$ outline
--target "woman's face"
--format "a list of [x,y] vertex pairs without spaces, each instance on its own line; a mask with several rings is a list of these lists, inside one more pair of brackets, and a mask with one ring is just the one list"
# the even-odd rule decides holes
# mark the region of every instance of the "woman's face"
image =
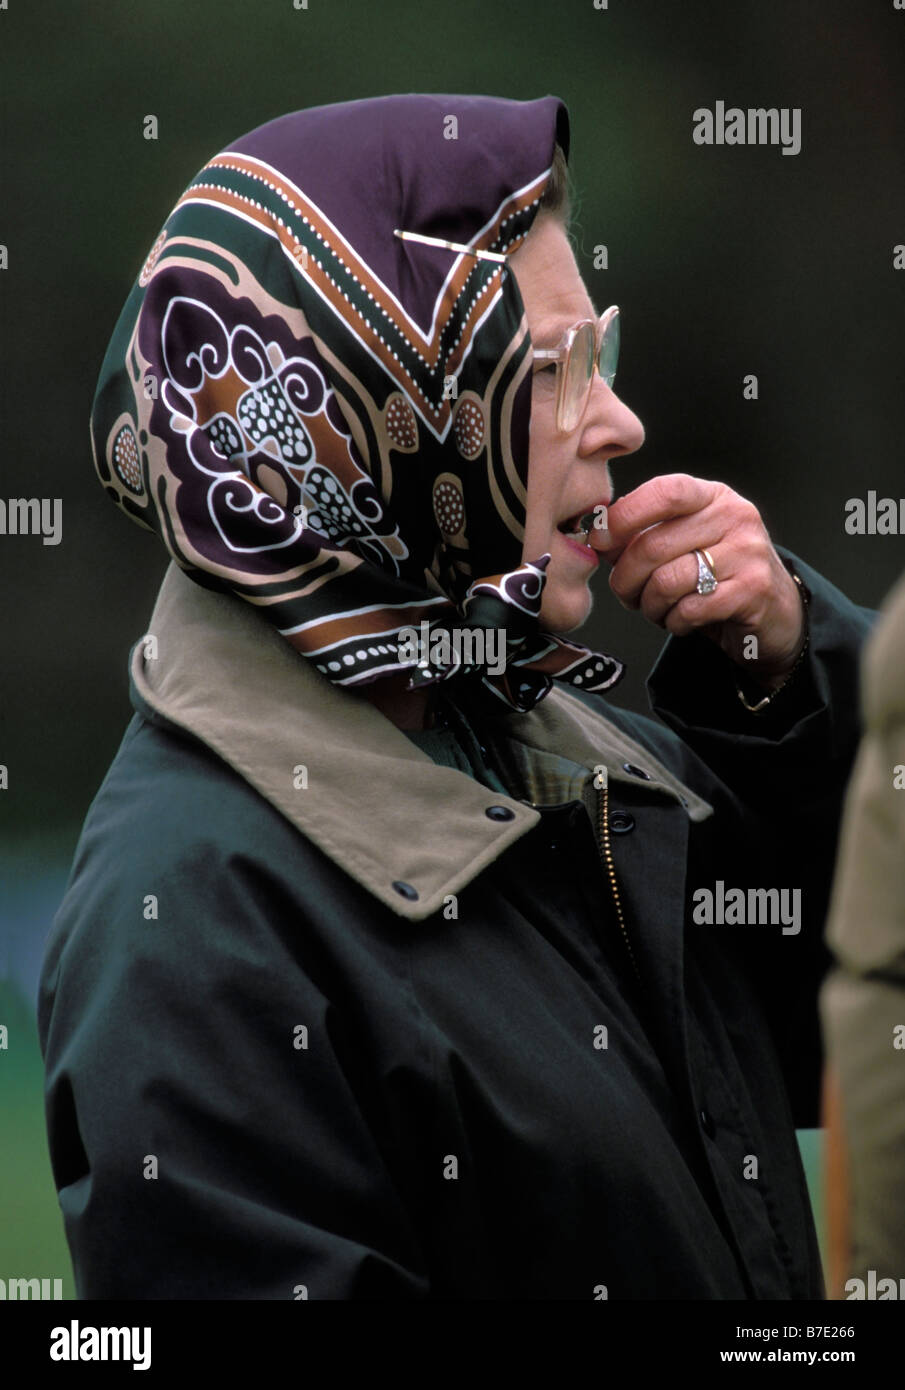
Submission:
[[[587,586],[599,563],[596,550],[569,540],[557,527],[575,516],[594,511],[596,504],[609,505],[613,494],[607,460],[639,449],[644,440],[644,429],[637,417],[594,372],[586,414],[569,434],[559,434],[555,422],[556,366],[539,362],[534,367],[530,429],[529,466],[523,563],[550,552],[540,616],[542,628],[563,634],[583,624],[592,607],[592,596]],[[582,320],[599,317],[583,282],[563,226],[559,219],[543,212],[538,215],[527,238],[508,260],[524,303],[534,348],[557,348],[565,330]],[[606,533],[591,530],[590,546],[602,548]]]

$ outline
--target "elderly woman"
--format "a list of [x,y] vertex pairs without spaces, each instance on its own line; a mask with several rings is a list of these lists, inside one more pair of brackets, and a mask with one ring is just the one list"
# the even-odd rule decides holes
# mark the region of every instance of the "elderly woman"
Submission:
[[[820,1058],[816,996],[825,965],[821,928],[841,798],[857,738],[857,658],[870,618],[809,567],[773,546],[755,507],[718,482],[670,474],[614,501],[609,464],[641,447],[642,424],[613,391],[620,316],[593,305],[567,239],[568,114],[560,100],[401,95],[304,110],[265,124],[212,159],[181,196],[138,276],[106,354],[91,421],[96,465],[108,495],[133,519],[160,532],[172,558],[147,632],[131,651],[132,723],[89,813],[43,967],[39,1012],[51,1155],[81,1298],[817,1299],[823,1296],[821,1265],[794,1127],[817,1122]],[[650,680],[654,720],[607,705],[623,665],[567,636],[586,619],[601,557],[616,597],[671,634]]]

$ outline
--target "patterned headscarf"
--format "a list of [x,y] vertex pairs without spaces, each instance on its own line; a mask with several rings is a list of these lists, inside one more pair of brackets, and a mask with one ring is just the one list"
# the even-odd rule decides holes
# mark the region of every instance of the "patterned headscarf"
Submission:
[[[569,149],[568,112],[555,96],[525,102],[487,97],[410,94],[332,104],[294,112],[259,127],[210,160],[182,194],[156,240],[121,313],[102,367],[90,422],[95,465],[108,494],[133,520],[159,531],[173,559],[197,582],[249,600],[330,681],[353,688],[412,667],[410,688],[468,675],[496,710],[528,710],[549,691],[553,677],[596,692],[621,678],[622,663],[540,629],[538,617],[549,554],[523,564],[532,357],[527,321],[515,278],[505,264],[395,237],[398,228],[500,253],[514,251],[530,230],[551,169],[554,143]],[[462,663],[453,639],[448,664],[401,660],[399,632],[428,622],[429,630],[506,629],[504,673]]]

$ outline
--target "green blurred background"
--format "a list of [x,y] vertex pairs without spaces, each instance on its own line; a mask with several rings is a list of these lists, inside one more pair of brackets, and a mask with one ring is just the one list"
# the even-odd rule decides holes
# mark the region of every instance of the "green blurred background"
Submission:
[[[2,1053],[0,1276],[64,1277],[67,1297],[74,1289],[46,1149],[33,997],[45,935],[62,894],[80,824],[129,720],[126,661],[129,645],[143,632],[167,561],[161,543],[114,511],[94,477],[86,426],[100,362],[129,287],[179,193],[208,158],[247,130],[299,107],[400,91],[483,92],[523,99],[553,93],[565,99],[572,117],[572,168],[582,194],[575,228],[580,265],[595,300],[623,308],[619,391],[648,429],[644,451],[612,468],[618,493],[666,470],[720,478],[758,503],[772,534],[862,603],[877,604],[903,567],[903,538],[846,536],[844,501],[869,489],[898,498],[902,471],[905,273],[893,269],[893,246],[905,242],[904,15],[888,0],[732,0],[614,0],[603,10],[589,0],[313,0],[298,10],[291,0],[159,0],[150,5],[109,0],[10,0],[0,14],[0,240],[10,251],[0,282],[0,495],[63,498],[63,544],[45,547],[37,537],[0,537],[3,588],[0,759],[9,769],[9,788],[0,794],[0,1018],[9,1028],[9,1049]],[[725,104],[802,108],[802,153],[784,157],[778,147],[698,147],[691,140],[693,110]],[[621,610],[602,584],[585,636],[628,660],[630,671],[613,702],[646,709],[644,680],[663,635]],[[816,1200],[818,1133],[801,1135]],[[744,401],[741,382],[747,372],[759,376],[760,400]],[[143,118],[158,116],[159,140],[143,140]],[[595,245],[608,246],[609,269],[592,268]]]

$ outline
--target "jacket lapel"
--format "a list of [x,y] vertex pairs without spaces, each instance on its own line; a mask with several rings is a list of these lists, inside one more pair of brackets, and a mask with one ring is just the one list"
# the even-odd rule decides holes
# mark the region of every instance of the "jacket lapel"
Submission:
[[[437,765],[367,700],[329,682],[244,600],[202,587],[171,562],[155,605],[148,632],[133,648],[130,665],[134,700],[144,714],[170,723],[202,740],[338,865],[395,913],[414,922],[430,916],[539,821],[539,812],[526,800],[494,794],[465,773]],[[639,782],[622,771],[622,762],[636,762],[652,775],[643,790],[685,799],[688,818],[703,819],[712,809],[613,724],[558,687],[531,713],[511,716],[504,734],[522,747],[558,754],[590,769],[606,764],[610,781],[629,783],[637,793]]]

